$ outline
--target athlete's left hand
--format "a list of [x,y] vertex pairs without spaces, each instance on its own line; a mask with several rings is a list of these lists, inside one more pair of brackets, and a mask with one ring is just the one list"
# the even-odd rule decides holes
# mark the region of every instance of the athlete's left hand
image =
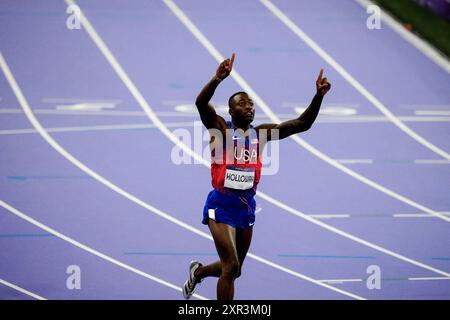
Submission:
[[320,69],[320,72],[316,82],[317,95],[322,96],[323,96],[330,90],[331,86],[326,77],[323,78],[323,69]]

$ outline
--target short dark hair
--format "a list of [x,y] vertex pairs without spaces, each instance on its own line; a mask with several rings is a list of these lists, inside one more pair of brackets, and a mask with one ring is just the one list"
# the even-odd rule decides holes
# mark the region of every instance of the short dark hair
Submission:
[[229,98],[228,102],[228,106],[231,107],[231,103],[233,98],[237,95],[241,94],[245,94],[248,95],[247,93],[243,91],[240,91],[235,93]]

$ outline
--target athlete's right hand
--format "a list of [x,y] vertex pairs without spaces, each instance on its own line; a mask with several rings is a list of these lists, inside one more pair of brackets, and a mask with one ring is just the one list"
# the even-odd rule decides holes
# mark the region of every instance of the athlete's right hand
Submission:
[[216,78],[221,81],[228,77],[232,70],[233,65],[235,58],[235,53],[233,53],[231,59],[227,59],[225,60],[221,63],[220,64],[216,72]]

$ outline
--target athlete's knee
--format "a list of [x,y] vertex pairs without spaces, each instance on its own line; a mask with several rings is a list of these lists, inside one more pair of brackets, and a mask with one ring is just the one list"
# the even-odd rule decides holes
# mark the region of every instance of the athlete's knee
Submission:
[[222,274],[226,275],[233,278],[236,278],[240,276],[240,265],[238,261],[239,260],[234,260],[227,262],[223,263],[222,268]]

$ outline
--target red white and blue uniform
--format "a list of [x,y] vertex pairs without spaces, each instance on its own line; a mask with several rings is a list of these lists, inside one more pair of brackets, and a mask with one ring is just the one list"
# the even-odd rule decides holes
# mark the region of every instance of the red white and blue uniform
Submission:
[[212,219],[218,222],[224,223],[236,228],[245,228],[252,227],[255,221],[255,213],[256,203],[254,198],[261,175],[262,160],[260,154],[260,146],[258,134],[251,125],[250,128],[250,134],[246,136],[240,135],[236,128],[232,125],[231,121],[227,121],[227,125],[233,135],[227,137],[227,142],[223,147],[223,151],[220,155],[214,148],[211,152],[212,161],[211,166],[212,185],[214,188],[208,195],[203,212],[203,224],[208,224],[208,219]]

